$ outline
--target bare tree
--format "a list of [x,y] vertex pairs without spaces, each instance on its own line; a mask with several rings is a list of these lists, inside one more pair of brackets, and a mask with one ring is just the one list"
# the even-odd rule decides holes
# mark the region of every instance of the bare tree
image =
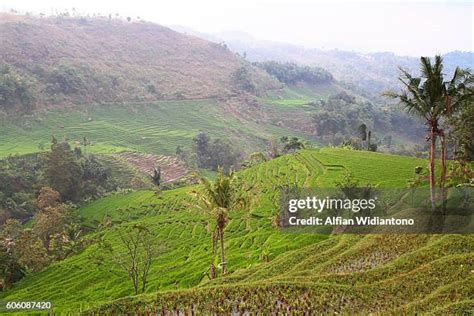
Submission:
[[[118,230],[119,241],[119,245],[116,246],[103,239],[99,242],[99,248],[104,252],[96,258],[98,264],[100,265],[107,262],[111,262],[128,274],[128,276],[133,285],[135,295],[140,293],[144,293],[148,282],[148,278],[151,266],[158,255],[164,251],[164,247],[156,248],[155,243],[154,236],[148,228],[142,225],[136,224],[126,228],[122,227]],[[102,257],[105,255],[107,258]]]

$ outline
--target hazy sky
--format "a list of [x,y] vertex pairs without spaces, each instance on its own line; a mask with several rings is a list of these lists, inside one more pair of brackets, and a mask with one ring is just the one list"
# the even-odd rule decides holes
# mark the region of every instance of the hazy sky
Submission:
[[146,1],[142,0],[127,1],[117,0],[0,0],[0,10],[5,11],[13,8],[20,11],[42,12],[49,14],[59,10],[75,8],[78,12],[112,14],[119,13],[124,16],[141,17],[146,20],[166,25],[179,25],[189,27],[201,32],[212,33],[227,31],[238,31],[247,33],[258,39],[268,40],[300,44],[309,47],[349,49],[367,51],[392,51],[398,54],[411,55],[430,55],[455,50],[473,51],[473,19],[474,11],[473,0],[456,1],[422,1],[394,0],[390,1],[372,0],[359,1],[275,0],[174,0],[167,1],[153,0]]

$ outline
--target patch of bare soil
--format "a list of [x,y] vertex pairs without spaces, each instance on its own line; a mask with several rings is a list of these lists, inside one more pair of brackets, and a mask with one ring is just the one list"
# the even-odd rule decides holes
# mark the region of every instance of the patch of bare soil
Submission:
[[193,177],[192,169],[185,165],[181,160],[176,157],[172,156],[157,155],[151,154],[127,152],[128,153],[122,153],[118,155],[121,159],[123,159],[128,163],[138,169],[140,172],[145,173],[151,176],[154,172],[154,168],[160,167],[161,171],[162,183],[170,183],[185,179],[189,179]]

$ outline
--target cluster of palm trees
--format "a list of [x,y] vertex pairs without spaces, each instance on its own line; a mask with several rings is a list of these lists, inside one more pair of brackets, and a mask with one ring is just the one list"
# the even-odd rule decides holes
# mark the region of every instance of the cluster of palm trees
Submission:
[[474,78],[468,69],[462,69],[457,67],[451,79],[445,81],[443,71],[443,62],[441,56],[435,56],[434,63],[427,57],[421,57],[421,77],[415,77],[411,75],[406,71],[400,68],[402,73],[399,79],[405,88],[402,93],[390,92],[385,93],[385,95],[399,100],[405,107],[408,113],[414,114],[425,120],[428,132],[426,139],[430,142],[429,169],[431,208],[436,210],[436,178],[435,174],[436,144],[438,138],[440,138],[441,148],[440,152],[441,163],[440,186],[440,193],[444,207],[446,198],[445,185],[446,185],[447,135],[449,126],[447,122],[456,112],[460,111],[474,101]]

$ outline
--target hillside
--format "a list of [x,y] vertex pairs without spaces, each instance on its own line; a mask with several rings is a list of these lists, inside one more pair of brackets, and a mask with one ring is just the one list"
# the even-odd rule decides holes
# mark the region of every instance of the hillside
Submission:
[[240,152],[248,153],[259,149],[264,149],[269,139],[286,135],[295,135],[308,139],[312,136],[304,130],[310,131],[311,124],[308,107],[277,107],[270,105],[247,104],[232,99],[227,102],[212,100],[197,100],[161,101],[146,103],[131,102],[123,105],[97,105],[59,109],[50,109],[17,118],[0,117],[0,158],[12,155],[44,151],[48,149],[52,135],[69,141],[73,147],[86,136],[90,144],[86,150],[91,153],[101,153],[108,154],[129,151],[163,155],[174,155],[177,147],[190,148],[193,143],[192,139],[202,130],[214,138],[221,137],[232,142]]
[[[367,53],[334,49],[322,49],[310,48],[287,43],[266,41],[257,39],[245,33],[241,34],[232,32],[213,34],[200,33],[191,29],[179,26],[171,26],[176,30],[185,34],[191,34],[215,42],[225,42],[232,51],[246,56],[249,61],[256,62],[270,61],[295,62],[299,64],[323,67],[335,76],[337,80],[343,82],[352,89],[363,95],[381,102],[387,101],[379,96],[383,91],[399,87],[397,79],[399,75],[398,67],[402,67],[412,73],[418,72],[419,58],[410,56],[402,56],[389,52]],[[446,74],[451,75],[457,66],[474,69],[474,52],[453,51],[443,55]]]
[[255,83],[257,88],[262,90],[278,87],[278,83],[264,72],[251,66],[224,46],[195,37],[181,34],[163,26],[138,20],[129,22],[117,19],[102,17],[91,18],[85,17],[40,17],[17,16],[2,14],[0,18],[0,35],[1,39],[0,52],[0,72],[3,76],[3,83],[9,87],[17,85],[17,90],[6,96],[2,95],[1,104],[5,108],[22,103],[24,107],[93,103],[139,101],[165,99],[186,99],[223,98],[242,92],[234,77],[236,72],[243,67],[248,67],[249,78]]
[[[307,140],[312,138],[314,126],[310,118],[315,109],[304,105],[312,101],[323,99],[342,90],[334,81],[305,87],[302,95],[299,87],[287,87],[262,69],[254,66],[222,45],[179,33],[159,25],[138,20],[126,21],[120,19],[103,17],[38,17],[1,14],[0,19],[0,33],[2,40],[0,46],[0,157],[40,152],[48,148],[52,135],[68,141],[75,147],[85,136],[90,142],[89,153],[142,152],[161,155],[174,155],[177,146],[189,149],[195,136],[202,131],[213,137],[231,141],[239,152],[247,154],[256,150],[263,150],[271,139],[286,135],[294,135]],[[275,107],[275,101],[288,103],[288,98],[298,98],[301,107]]]
[[[228,49],[226,45],[179,33],[159,25],[138,20],[125,21],[117,18],[97,17],[36,17],[2,14],[0,18],[0,33],[2,40],[0,47],[0,157],[45,151],[53,135],[76,145],[86,136],[90,143],[89,153],[141,152],[158,155],[174,155],[178,146],[190,150],[193,138],[200,132],[206,132],[212,137],[230,141],[238,152],[245,155],[258,150],[266,150],[271,139],[291,135],[310,141],[315,145],[331,143],[336,144],[356,135],[356,129],[362,120],[377,132],[377,142],[387,151],[392,150],[387,142],[383,143],[384,136],[393,139],[394,148],[402,143],[409,147],[422,137],[423,130],[414,128],[413,120],[396,108],[382,109],[363,96],[333,79],[332,74],[319,67],[282,66],[274,63],[269,67],[256,66]],[[345,121],[337,123],[338,130],[318,126],[326,123],[314,115],[331,115],[342,110],[348,112]],[[340,93],[350,95],[346,106],[337,99]],[[341,110],[327,104],[329,99],[340,105]],[[318,134],[317,129],[328,134]]]
[[[93,308],[92,312],[111,313],[158,311],[163,308],[176,311],[215,312],[228,313],[235,310],[251,312],[263,308],[268,312],[278,312],[319,310],[323,313],[366,313],[373,312],[397,314],[409,312],[450,313],[467,311],[473,303],[468,291],[474,265],[472,258],[474,240],[470,236],[440,235],[349,235],[331,236],[285,233],[272,225],[277,210],[279,186],[287,184],[332,186],[348,169],[363,183],[368,182],[385,187],[404,187],[413,174],[414,167],[426,163],[419,159],[390,155],[338,149],[305,150],[269,161],[238,173],[241,179],[256,186],[257,198],[249,212],[241,211],[232,213],[226,232],[226,244],[230,273],[228,277],[209,282],[205,276],[209,261],[210,236],[207,230],[207,219],[201,211],[189,206],[189,187],[168,191],[157,197],[150,190],[104,198],[78,210],[78,214],[93,227],[107,214],[115,224],[106,234],[108,240],[116,244],[118,230],[135,223],[143,223],[156,234],[157,242],[166,244],[168,250],[153,264],[146,296],[129,297],[131,290],[124,275],[110,266],[97,266],[92,259],[96,246],[92,244],[81,253],[54,264],[39,273],[27,277],[1,296],[2,300],[14,300],[30,298],[52,300],[55,312],[86,310]],[[132,212],[133,218],[124,218],[121,214],[127,210]],[[269,254],[269,262],[261,261],[263,251]]]

